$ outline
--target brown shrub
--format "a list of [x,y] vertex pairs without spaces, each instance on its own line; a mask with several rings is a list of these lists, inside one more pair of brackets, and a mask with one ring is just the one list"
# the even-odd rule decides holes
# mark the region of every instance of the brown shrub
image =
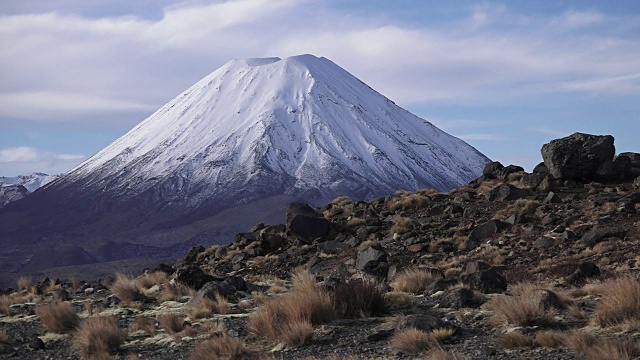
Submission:
[[525,347],[533,347],[533,342],[531,338],[525,335],[518,331],[513,331],[508,333],[504,334],[499,337],[498,341],[500,345],[507,349],[513,349]]
[[411,293],[415,294],[419,294],[423,292],[429,284],[436,280],[441,278],[441,276],[430,271],[418,269],[412,269],[403,272],[396,276],[396,277],[390,284],[393,290]]
[[184,285],[179,283],[171,283],[170,281],[166,281],[163,285],[160,293],[158,297],[158,301],[162,302],[169,301],[177,301],[181,299],[185,296],[192,296],[195,294],[195,290]]
[[228,305],[226,300],[223,296],[216,292],[215,300],[207,297],[203,297],[198,301],[194,305],[190,310],[189,315],[194,319],[199,319],[209,317],[214,314],[226,314],[228,310]]
[[282,331],[281,337],[285,344],[291,347],[299,347],[307,343],[312,340],[313,334],[313,328],[312,324],[305,320],[301,320],[297,321],[292,321],[285,324]]
[[437,344],[436,342],[429,333],[413,328],[407,328],[395,333],[390,340],[390,346],[394,351],[403,353],[404,354],[416,354],[431,349]]
[[439,347],[436,348],[431,350],[425,355],[425,360],[468,360],[468,358],[463,354],[455,352],[451,352]]
[[25,276],[21,276],[17,281],[18,290],[21,291],[31,291],[33,286],[31,278]]
[[146,290],[156,285],[161,285],[168,281],[168,276],[165,272],[159,271],[147,273],[137,279],[136,280],[136,284],[142,289]]
[[412,295],[408,293],[402,292],[394,291],[392,292],[384,293],[384,297],[387,304],[392,307],[397,306],[397,307],[406,306],[414,306],[416,303],[416,301]]
[[185,326],[184,318],[178,314],[170,313],[168,314],[163,314],[158,316],[158,321],[160,325],[168,334],[173,335],[183,330]]
[[137,331],[143,331],[151,336],[155,336],[155,326],[154,321],[144,316],[137,316],[134,321],[130,324],[128,329],[129,333],[133,333]]
[[540,301],[539,292],[534,292],[534,287],[524,283],[522,286],[513,290],[514,296],[502,295],[493,298],[482,306],[493,312],[490,318],[490,322],[496,325],[506,322],[520,326],[547,326],[552,324],[556,313],[555,309],[549,309],[545,310]]
[[588,333],[578,330],[572,330],[569,334],[565,339],[566,346],[580,356],[585,355],[589,348],[591,348],[597,342],[597,338],[594,334]]
[[452,337],[455,333],[455,329],[449,328],[439,328],[431,330],[430,334],[434,340],[438,341],[439,342],[443,342]]
[[80,320],[72,304],[65,302],[55,303],[40,306],[36,309],[36,313],[41,320],[46,330],[52,332],[60,334],[70,332],[76,328]]
[[4,345],[8,343],[9,342],[9,338],[5,330],[0,330],[0,345]]
[[208,340],[198,344],[194,348],[191,354],[191,360],[216,360],[221,359],[236,360],[248,358],[251,354],[242,341],[234,337],[225,336],[220,337],[212,340]]
[[291,292],[266,300],[250,317],[248,323],[249,331],[258,336],[270,339],[282,339],[282,334],[295,323],[306,322],[313,325],[322,323],[331,319],[335,316],[334,310],[329,295],[323,292],[317,287],[313,276],[306,272],[298,272],[292,276],[292,285]]
[[640,356],[640,344],[632,339],[625,339],[625,340],[610,338],[609,338],[598,341],[594,346],[587,348],[586,355],[587,360],[609,360],[613,359],[620,360],[629,360],[638,359]]
[[401,217],[393,224],[389,230],[389,234],[392,235],[396,233],[401,234],[406,232],[410,230],[411,229],[410,224],[411,226],[412,220],[409,218],[405,217]]
[[603,327],[622,323],[634,319],[640,319],[640,282],[632,278],[629,277],[625,278],[621,278],[610,281],[603,284],[602,297],[594,312],[594,321],[599,325]]
[[141,291],[141,289],[138,285],[136,281],[129,277],[121,273],[117,273],[114,281],[110,288],[112,293],[118,297],[122,301],[126,303],[142,300],[144,296]]
[[85,359],[108,358],[109,352],[117,350],[123,342],[123,333],[118,326],[117,319],[112,316],[99,316],[85,319],[81,322],[77,332],[76,332],[72,341],[72,348],[79,353]]
[[430,200],[430,198],[421,194],[414,193],[412,194],[395,196],[387,202],[387,207],[389,211],[394,212],[398,210],[417,209],[421,208],[428,204]]
[[362,218],[359,218],[353,217],[346,222],[346,226],[349,227],[355,227],[363,225],[366,223],[366,220]]
[[388,310],[387,304],[380,285],[374,282],[360,279],[352,280],[351,281],[339,284],[331,293],[331,300],[336,313],[340,318],[364,318],[372,316],[387,314]]
[[537,333],[535,338],[535,342],[542,347],[549,348],[556,348],[564,345],[565,336],[561,333],[550,330],[545,331],[541,331]]
[[11,305],[13,305],[13,300],[10,296],[6,295],[2,295],[1,297],[0,295],[0,314],[2,314],[6,316],[10,316],[11,314]]

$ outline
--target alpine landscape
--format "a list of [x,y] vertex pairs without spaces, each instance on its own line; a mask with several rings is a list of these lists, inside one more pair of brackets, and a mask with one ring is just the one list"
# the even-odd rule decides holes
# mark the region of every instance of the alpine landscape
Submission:
[[[637,126],[628,126],[622,131],[615,121],[592,123],[590,111],[601,117],[600,100],[615,98],[606,116],[625,118],[637,93],[637,73],[630,73],[625,61],[611,61],[626,73],[578,79],[592,55],[575,49],[583,62],[559,61],[553,67],[571,63],[565,73],[546,74],[530,59],[500,62],[488,75],[498,78],[524,63],[535,76],[510,73],[519,83],[480,80],[482,91],[470,91],[484,63],[521,54],[473,48],[474,42],[465,42],[463,53],[434,50],[463,33],[496,36],[489,17],[504,17],[509,27],[531,29],[549,9],[530,17],[514,17],[506,7],[473,6],[472,27],[460,22],[450,34],[427,32],[406,12],[373,2],[366,9],[346,2],[306,2],[233,0],[196,3],[167,1],[160,16],[145,12],[158,4],[112,5],[0,4],[0,37],[28,23],[36,30],[62,17],[66,22],[52,33],[75,32],[70,41],[96,34],[68,29],[96,22],[97,32],[125,34],[135,27],[135,46],[129,49],[146,62],[130,80],[115,75],[129,60],[110,67],[107,57],[90,64],[99,81],[39,73],[38,83],[90,84],[89,88],[145,79],[158,63],[171,64],[177,73],[197,62],[182,64],[165,57],[144,57],[176,46],[195,58],[213,46],[216,55],[253,47],[258,54],[309,47],[337,54],[362,51],[368,62],[342,67],[326,57],[309,54],[229,60],[168,102],[166,98],[129,130],[111,138],[92,156],[80,155],[82,140],[60,153],[23,146],[0,146],[0,207],[0,359],[415,359],[452,360],[485,359],[640,359],[640,157]],[[0,58],[0,72],[7,80],[0,90],[0,120],[8,135],[0,135],[1,142],[35,139],[44,147],[55,142],[42,132],[12,133],[25,124],[12,120],[29,113],[40,127],[48,116],[29,112],[38,105],[64,119],[92,106],[110,116],[100,129],[118,120],[114,108],[148,110],[135,99],[111,101],[40,90],[10,98],[5,89],[27,87],[31,77],[13,78],[4,61],[23,50],[13,47]],[[413,83],[422,72],[395,77],[416,64],[433,66],[448,79],[421,88],[425,95],[406,85],[405,98],[427,97],[434,111],[448,114],[448,120],[415,115],[424,112],[419,106],[406,110],[352,74],[369,74],[367,78]],[[589,92],[583,109],[572,108],[588,120],[564,123],[562,132],[532,120],[521,129],[546,136],[530,154],[522,155],[537,138],[512,133],[511,123],[499,119],[542,108],[536,115],[568,114],[558,103],[578,103],[580,91]],[[537,29],[536,36],[553,41],[545,32],[552,28],[558,36],[612,21],[613,15],[568,10]],[[342,36],[306,34],[300,15],[317,6],[322,21],[309,16],[309,27],[335,23],[346,39],[358,38],[357,46],[339,46]],[[610,38],[597,43],[598,55],[619,46],[635,51],[633,38],[612,40],[619,27],[638,29],[626,16],[615,13],[620,25],[608,28]],[[280,44],[267,33],[285,19],[296,23],[304,37]],[[388,21],[398,15],[413,25],[408,28],[381,26],[372,42],[368,32],[349,33],[350,27]],[[415,36],[429,43],[415,42],[421,56],[408,57],[389,48]],[[247,23],[256,27],[240,46],[230,40],[217,48],[202,40],[245,34]],[[459,132],[482,123],[503,128],[503,136]],[[491,37],[493,42],[518,48],[527,41],[510,41],[520,33]],[[444,17],[453,7],[413,3],[412,9],[432,10]],[[77,128],[51,133],[65,140],[87,130],[78,122]],[[370,17],[349,12],[352,6],[364,12],[383,7],[389,13]],[[99,45],[64,48],[80,57]],[[52,7],[51,13],[28,13],[34,7]],[[142,45],[160,34],[163,41],[148,48]],[[387,72],[376,77],[362,69],[370,67]],[[537,103],[532,105],[521,100],[527,90]],[[152,86],[144,88],[139,98],[157,91]],[[258,31],[261,16],[273,20]],[[65,111],[65,95],[76,108]],[[502,160],[518,158],[526,164],[510,164]],[[546,51],[541,40],[531,52]],[[485,151],[482,140],[498,143]]]

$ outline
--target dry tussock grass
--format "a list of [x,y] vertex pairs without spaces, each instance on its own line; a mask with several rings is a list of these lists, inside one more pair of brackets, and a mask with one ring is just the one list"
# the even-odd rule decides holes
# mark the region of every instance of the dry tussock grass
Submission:
[[191,354],[191,360],[216,360],[220,359],[237,360],[249,358],[251,353],[240,339],[224,335],[224,336],[212,340],[208,340],[200,343],[195,346]]
[[180,315],[173,313],[169,313],[167,314],[163,314],[158,316],[158,321],[160,325],[168,334],[173,335],[185,329],[185,323],[184,318]]
[[443,342],[452,337],[455,333],[455,329],[449,328],[439,328],[431,330],[430,334],[434,340],[438,341],[439,342]]
[[411,228],[410,224],[411,226],[412,221],[410,218],[406,217],[400,217],[391,227],[389,230],[389,234],[392,235],[396,234],[401,234],[407,232],[412,229]]
[[218,293],[216,293],[215,299],[211,299],[207,297],[204,297],[194,304],[189,313],[192,319],[199,319],[209,317],[214,314],[226,314],[228,311],[228,305],[226,300],[223,296]]
[[157,272],[146,273],[137,279],[136,280],[137,285],[142,289],[147,290],[156,285],[161,285],[169,280],[168,276],[165,272],[159,271],[155,271]]
[[565,341],[565,336],[561,333],[556,331],[550,330],[541,331],[536,334],[535,341],[539,346],[547,348],[557,348],[563,346]]
[[85,359],[104,359],[109,358],[109,353],[119,348],[123,342],[123,333],[118,326],[117,319],[112,316],[100,316],[84,319],[81,323],[72,341],[72,348],[80,354]]
[[159,302],[172,301],[177,301],[181,299],[186,296],[192,296],[195,294],[195,290],[184,285],[179,283],[175,283],[168,281],[163,284],[163,285],[159,295],[157,299]]
[[400,194],[395,196],[388,201],[386,205],[388,210],[392,212],[395,212],[399,210],[418,209],[422,208],[428,204],[431,199],[427,196],[422,194],[414,193],[412,194]]
[[362,218],[352,217],[346,222],[346,226],[349,227],[355,227],[360,226],[366,223],[366,220]]
[[512,292],[513,296],[501,295],[493,298],[483,305],[484,308],[493,312],[489,319],[490,324],[497,326],[507,323],[522,326],[547,326],[553,324],[555,316],[557,312],[554,308],[545,309],[541,303],[541,293],[536,285],[529,283],[521,283],[513,287]]
[[412,306],[416,305],[416,301],[412,295],[406,292],[392,291],[393,292],[388,292],[384,294],[385,302],[391,306]]
[[390,346],[393,351],[411,355],[421,353],[434,347],[437,343],[429,333],[413,328],[408,328],[395,333],[390,340]]
[[468,358],[463,354],[455,352],[451,352],[444,349],[440,347],[438,347],[429,351],[425,356],[425,360],[468,360]]
[[572,330],[565,338],[565,345],[573,351],[576,355],[581,356],[585,355],[589,348],[595,345],[597,341],[597,337],[593,334],[578,330]]
[[440,274],[435,274],[429,270],[415,269],[410,269],[399,274],[390,284],[390,285],[394,291],[401,291],[415,294],[419,294],[423,292],[429,284],[436,280],[441,278]]
[[1,296],[0,297],[0,314],[2,314],[6,316],[10,316],[11,314],[11,305],[13,305],[13,298],[8,295],[3,295]]
[[360,279],[355,279],[338,285],[330,294],[331,300],[336,313],[340,318],[363,318],[385,314],[389,311],[387,305],[381,286],[377,282]]
[[640,344],[636,341],[632,339],[623,339],[607,338],[599,341],[591,347],[586,350],[586,358],[589,360],[609,360],[613,359],[622,360],[629,360],[638,359],[640,356]]
[[[299,271],[292,276],[292,283],[291,292],[267,300],[249,317],[248,326],[249,330],[255,335],[273,340],[279,340],[286,341],[295,334],[289,333],[302,323],[319,324],[334,318],[335,314],[330,297],[316,286],[315,278],[307,272]],[[297,346],[293,341],[287,345]]]
[[375,239],[369,239],[365,241],[358,245],[358,250],[361,251],[366,249],[370,247],[376,247],[380,246],[380,244],[379,240]]
[[155,336],[155,328],[154,321],[144,316],[137,316],[133,322],[129,325],[128,329],[129,333],[133,333],[137,331],[143,331],[151,336]]
[[112,293],[118,297],[122,301],[126,303],[138,301],[144,298],[140,288],[135,280],[130,277],[126,275],[121,273],[117,273],[114,281],[110,288]]
[[4,345],[8,343],[9,342],[9,338],[5,330],[0,330],[0,345]]
[[537,207],[541,205],[540,201],[529,199],[517,199],[516,201],[508,205],[507,207],[500,210],[494,214],[494,218],[504,219],[512,215],[524,215],[533,213]]
[[603,327],[620,324],[632,320],[640,320],[640,282],[634,278],[628,277],[607,281],[602,286],[602,297],[595,310],[593,318],[596,324]]
[[533,339],[523,334],[519,331],[513,331],[508,333],[504,334],[499,337],[498,342],[501,346],[507,349],[513,349],[525,347],[533,347]]
[[76,328],[80,319],[71,303],[65,302],[53,303],[39,306],[36,310],[36,314],[41,320],[46,330],[55,333],[59,333],[61,334],[70,332]]
[[32,281],[31,277],[21,276],[17,281],[18,290],[21,291],[31,292],[33,288]]

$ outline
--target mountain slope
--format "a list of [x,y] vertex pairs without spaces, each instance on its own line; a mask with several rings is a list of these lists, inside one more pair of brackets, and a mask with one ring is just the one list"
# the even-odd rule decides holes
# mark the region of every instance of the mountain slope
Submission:
[[[300,200],[319,206],[342,194],[362,200],[404,189],[431,188],[449,190],[479,176],[488,159],[469,145],[399,107],[329,60],[308,55],[282,59],[274,58],[231,61],[195,84],[123,136],[69,173],[30,196],[0,210],[0,225],[7,229],[0,239],[14,245],[20,232],[20,249],[12,252],[27,257],[39,243],[49,241],[68,242],[80,245],[95,258],[104,261],[143,255],[158,256],[197,243],[230,242],[234,233],[247,229],[246,224],[268,220],[261,217],[265,209],[284,208],[289,201]],[[251,204],[238,218],[220,220],[218,213]],[[101,251],[107,243],[122,249],[119,253]],[[10,268],[19,272],[20,265]]]

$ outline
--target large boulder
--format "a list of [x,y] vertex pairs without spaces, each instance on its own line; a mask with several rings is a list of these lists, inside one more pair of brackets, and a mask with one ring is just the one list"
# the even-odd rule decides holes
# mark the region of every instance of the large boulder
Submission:
[[330,226],[330,221],[324,218],[308,205],[301,203],[291,203],[287,212],[287,227],[292,233],[305,242],[311,243],[314,239],[323,238],[329,232]]
[[548,169],[551,175],[558,179],[592,179],[594,173],[605,161],[612,160],[615,154],[614,139],[611,135],[600,136],[581,133],[575,133],[569,136],[559,139],[553,140],[543,146],[541,151],[544,162]]

